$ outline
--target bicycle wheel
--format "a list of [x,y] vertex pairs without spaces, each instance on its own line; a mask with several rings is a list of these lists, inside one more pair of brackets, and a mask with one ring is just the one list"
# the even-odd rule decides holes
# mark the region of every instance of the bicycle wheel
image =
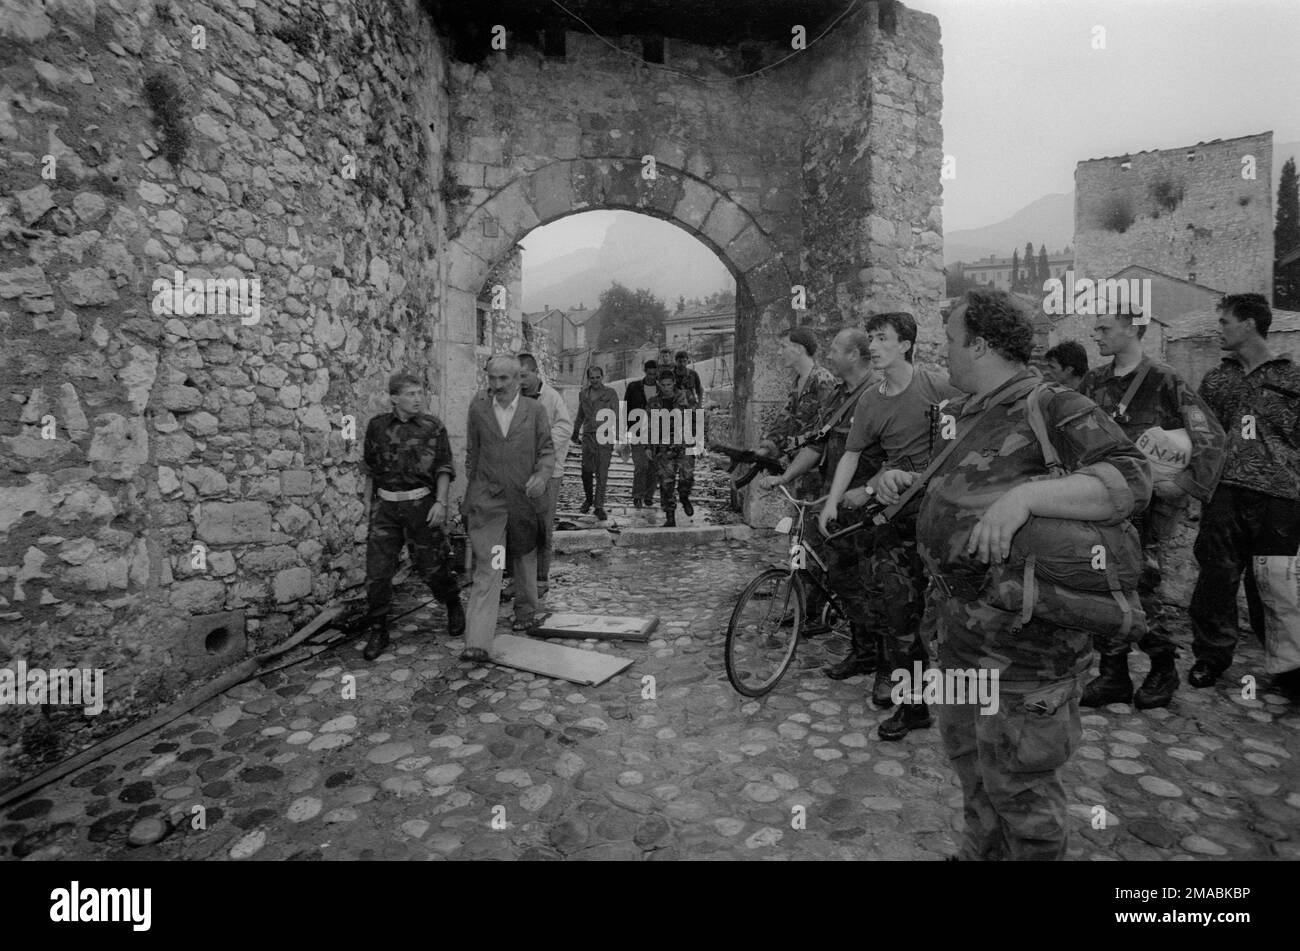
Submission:
[[[770,568],[758,575],[741,594],[732,613],[726,636],[724,653],[727,676],[733,687],[741,694],[750,697],[762,696],[774,688],[794,659],[805,609],[803,580],[786,569]],[[784,625],[788,614],[792,614],[791,623]]]

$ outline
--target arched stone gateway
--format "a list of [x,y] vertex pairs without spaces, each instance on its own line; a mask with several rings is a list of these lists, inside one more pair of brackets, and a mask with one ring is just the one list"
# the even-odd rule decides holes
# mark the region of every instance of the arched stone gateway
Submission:
[[790,289],[795,280],[782,251],[751,215],[727,194],[683,170],[657,164],[654,178],[646,177],[639,157],[557,161],[515,179],[457,221],[447,252],[446,292],[442,299],[444,379],[449,382],[441,395],[440,411],[451,422],[462,418],[473,390],[478,361],[475,346],[474,301],[494,264],[531,230],[574,213],[595,210],[627,210],[647,214],[678,225],[714,251],[736,279],[737,312],[734,400],[732,410],[734,440],[753,442],[762,426],[758,409],[779,398],[786,382],[771,356],[777,334],[796,320]]

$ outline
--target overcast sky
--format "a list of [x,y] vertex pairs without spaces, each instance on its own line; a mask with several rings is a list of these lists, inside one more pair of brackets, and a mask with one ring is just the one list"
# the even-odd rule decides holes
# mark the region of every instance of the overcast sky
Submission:
[[[938,16],[942,35],[944,76],[944,149],[956,159],[956,178],[944,182],[944,232],[996,223],[1046,194],[1072,191],[1075,164],[1083,159],[1182,146],[1273,130],[1275,143],[1300,142],[1300,0],[904,0],[906,6]],[[614,212],[575,215],[531,235],[524,262],[537,263],[579,247],[600,245]],[[1093,49],[1094,27],[1104,28],[1105,49]]]
[[[1181,146],[1273,130],[1275,143],[1300,141],[1300,0],[904,0],[905,5],[938,16],[942,35],[944,68],[944,147],[956,160],[956,179],[944,182],[944,227],[948,231],[996,223],[1044,194],[1073,191],[1074,164],[1083,159]],[[1105,49],[1093,49],[1093,29],[1104,27]]]

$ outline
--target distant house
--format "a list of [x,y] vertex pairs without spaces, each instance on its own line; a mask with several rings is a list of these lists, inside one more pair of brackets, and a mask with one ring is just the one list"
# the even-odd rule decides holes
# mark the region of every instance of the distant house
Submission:
[[681,302],[675,312],[669,313],[665,320],[664,345],[675,352],[679,350],[698,351],[705,343],[713,345],[719,353],[731,354],[734,350],[736,311],[734,303],[719,307],[697,302]]
[[[1001,258],[991,255],[970,264],[959,262],[962,273],[967,279],[980,286],[1007,291],[1011,290],[1012,280],[1012,257]],[[1074,257],[1071,249],[1067,247],[1064,251],[1048,256],[1049,275],[1054,278],[1061,278],[1073,265]],[[1025,270],[1025,261],[1019,261],[1022,274]],[[1037,268],[1037,255],[1033,265]]]
[[577,308],[567,310],[545,307],[540,311],[522,315],[533,334],[544,333],[548,340],[550,353],[554,356],[556,365],[555,382],[568,383],[581,383],[592,351],[599,324],[598,319],[599,309],[589,309],[580,304]]

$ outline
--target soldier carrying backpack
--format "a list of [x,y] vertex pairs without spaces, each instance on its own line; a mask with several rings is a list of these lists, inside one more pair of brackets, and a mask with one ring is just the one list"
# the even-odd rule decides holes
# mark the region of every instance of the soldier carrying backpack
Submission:
[[1089,670],[1094,634],[1140,636],[1146,625],[1136,591],[1141,562],[1137,534],[1127,519],[1147,505],[1152,487],[1146,459],[1107,415],[1083,395],[1043,381],[1026,366],[1032,346],[1033,326],[1014,298],[1001,291],[969,291],[949,315],[946,326],[949,380],[972,397],[947,406],[954,423],[948,444],[921,475],[892,470],[880,479],[879,497],[891,507],[880,517],[890,517],[924,486],[916,539],[931,580],[924,626],[938,631],[940,668],[998,671],[999,701],[996,711],[982,717],[975,702],[946,702],[938,706],[940,736],[964,790],[966,831],[959,859],[1062,859],[1067,845],[1066,795],[1058,774],[1079,743],[1081,678]]

